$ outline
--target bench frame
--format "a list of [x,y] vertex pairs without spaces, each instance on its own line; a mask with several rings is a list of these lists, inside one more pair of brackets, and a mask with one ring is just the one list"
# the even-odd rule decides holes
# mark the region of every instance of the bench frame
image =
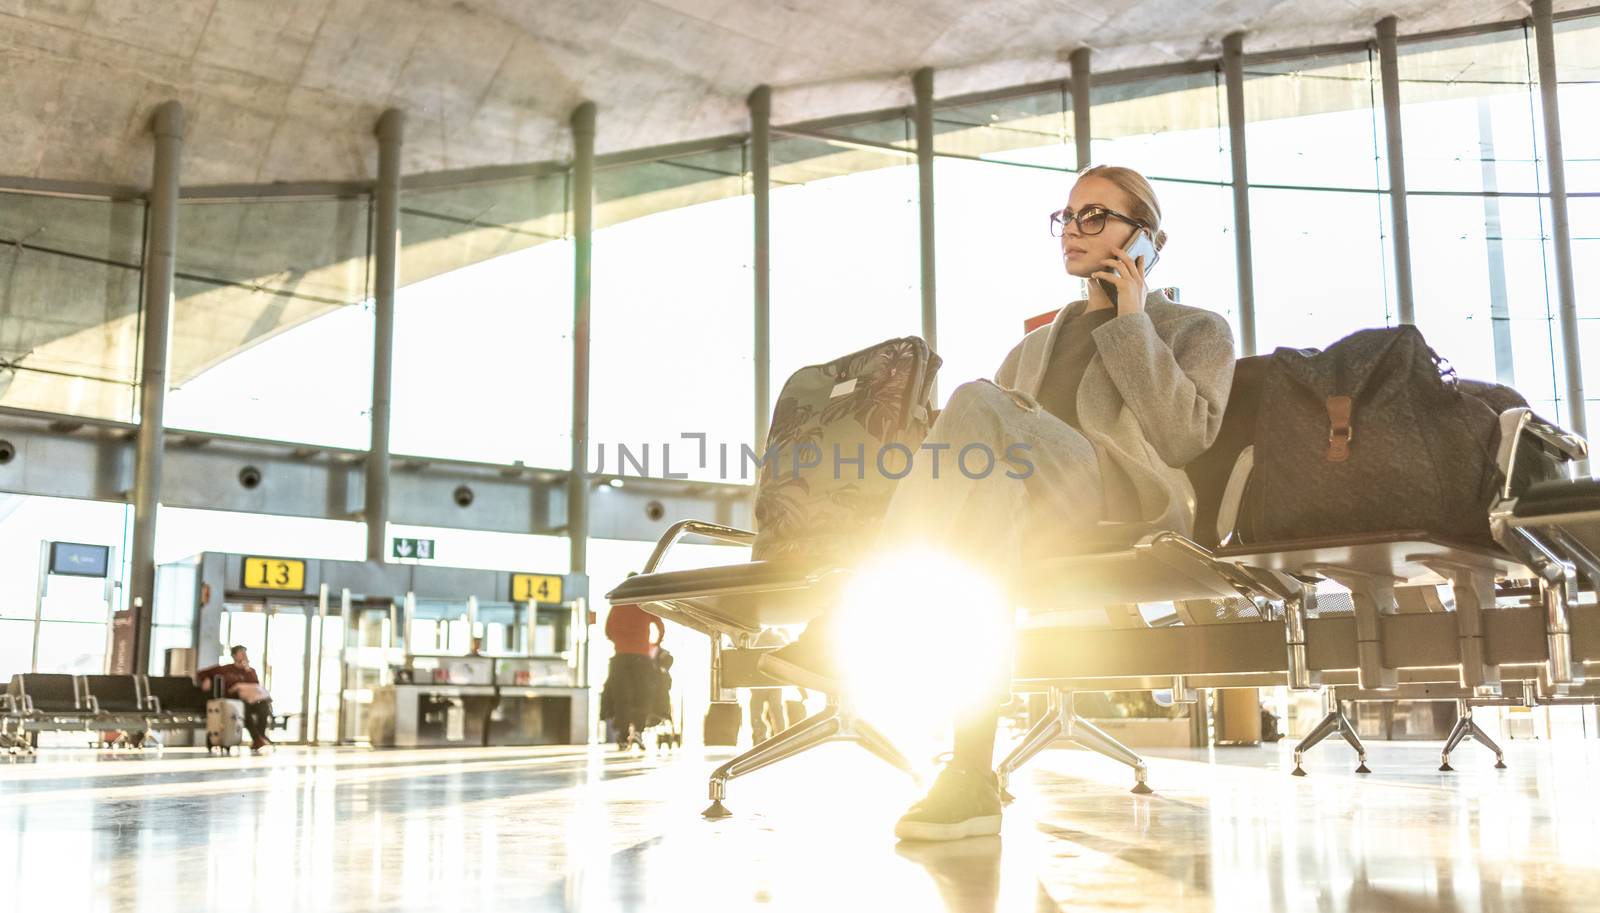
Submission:
[[[24,691],[19,697],[0,692],[0,750],[30,755],[36,752],[37,733],[60,731],[106,732],[121,731],[122,735],[113,741],[91,740],[92,747],[164,747],[158,735],[161,731],[203,729],[206,724],[205,710],[165,710],[156,696],[150,693],[148,675],[133,675],[135,694],[143,709],[139,711],[102,712],[97,698],[88,689],[87,676],[72,675],[76,710],[41,712],[35,709],[30,695]],[[291,715],[274,715],[269,721],[269,729],[283,729]]]
[[[1021,631],[1013,691],[1045,691],[1049,709],[998,765],[1002,787],[1019,766],[1061,737],[1132,767],[1136,793],[1149,793],[1147,766],[1138,755],[1074,712],[1074,692],[1167,689],[1184,696],[1196,688],[1274,686],[1323,691],[1328,713],[1294,749],[1295,775],[1305,776],[1302,759],[1314,746],[1337,733],[1357,752],[1357,773],[1367,773],[1365,749],[1342,707],[1342,702],[1408,699],[1455,700],[1459,716],[1441,755],[1441,770],[1449,770],[1449,754],[1469,738],[1489,749],[1503,768],[1503,752],[1471,718],[1472,707],[1497,704],[1600,703],[1600,688],[1585,686],[1584,661],[1600,663],[1600,607],[1578,607],[1579,570],[1600,587],[1600,558],[1578,549],[1548,523],[1517,520],[1509,487],[1519,444],[1530,443],[1563,460],[1580,460],[1588,453],[1583,441],[1519,408],[1503,413],[1499,463],[1508,481],[1489,517],[1500,551],[1455,545],[1415,533],[1209,550],[1174,532],[1148,533],[1126,548],[1049,560],[1041,587],[1086,588],[1105,609],[1113,628],[1071,628],[1073,642],[1095,641],[1094,648],[1053,650],[1048,633]],[[719,600],[824,601],[828,587],[849,577],[847,567],[823,567],[760,584],[740,584],[735,573],[711,589],[695,589],[693,572],[656,573],[672,545],[690,533],[742,546],[754,543],[754,532],[686,519],[665,531],[644,570],[606,594],[612,602],[637,602],[711,637],[711,700],[734,702],[737,688],[782,685],[755,670],[761,650],[751,649],[763,625],[719,609]],[[726,817],[726,782],[833,739],[850,738],[904,770],[904,756],[834,696],[828,710],[766,740],[716,769],[711,778],[708,817]],[[1203,624],[1185,600],[1236,596],[1249,599],[1264,610],[1259,621]],[[1306,610],[1316,580],[1333,580],[1350,591],[1354,610],[1349,616],[1314,617]],[[1536,605],[1497,609],[1497,581],[1532,581]],[[1175,600],[1179,625],[1150,626],[1129,603]],[[1433,588],[1445,583],[1452,591],[1455,611],[1448,611]],[[775,624],[801,623],[822,610],[817,606]],[[671,576],[677,589],[650,589]],[[726,577],[739,568],[715,568]]]

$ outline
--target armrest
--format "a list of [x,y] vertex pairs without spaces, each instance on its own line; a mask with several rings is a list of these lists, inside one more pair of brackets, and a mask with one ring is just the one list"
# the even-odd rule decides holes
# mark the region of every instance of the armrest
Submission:
[[737,545],[749,545],[753,543],[756,535],[753,531],[742,530],[706,521],[689,519],[675,523],[664,533],[641,572],[645,574],[653,573],[659,565],[672,545],[687,534],[696,534]]
[[101,711],[98,699],[93,695],[86,695],[89,712],[95,715],[100,715]]
[[145,699],[146,709],[150,712],[158,715],[162,713],[161,704],[159,698],[153,695],[148,695]]
[[1512,496],[1512,480],[1517,467],[1517,454],[1521,444],[1531,443],[1544,452],[1565,462],[1581,461],[1587,457],[1587,445],[1584,439],[1538,417],[1528,408],[1520,407],[1504,411],[1500,416],[1500,440],[1496,463],[1504,478],[1501,496],[1506,499]]
[[1570,461],[1578,461],[1587,458],[1588,453],[1586,439],[1539,418],[1535,414],[1523,428],[1524,433],[1529,434],[1548,449]]

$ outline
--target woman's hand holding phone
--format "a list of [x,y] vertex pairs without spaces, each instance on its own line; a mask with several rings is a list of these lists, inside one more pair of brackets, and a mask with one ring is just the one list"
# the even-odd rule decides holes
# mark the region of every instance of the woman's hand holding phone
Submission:
[[[1135,260],[1123,249],[1115,249],[1112,256],[1103,261],[1104,270],[1092,274],[1093,278],[1103,281],[1114,289],[1114,298],[1119,316],[1143,311],[1147,290],[1144,272],[1146,266],[1143,256]],[[1129,246],[1135,246],[1130,239]],[[1136,233],[1135,240],[1141,234]]]

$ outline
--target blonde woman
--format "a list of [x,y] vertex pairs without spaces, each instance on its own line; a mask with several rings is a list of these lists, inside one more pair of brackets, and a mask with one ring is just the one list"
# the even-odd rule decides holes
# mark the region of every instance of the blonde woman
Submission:
[[[911,473],[898,484],[879,533],[875,553],[884,556],[917,544],[934,547],[986,569],[1002,590],[1012,584],[1025,554],[1082,536],[1102,521],[1146,521],[1186,533],[1193,523],[1194,495],[1183,469],[1213,442],[1222,420],[1235,362],[1232,329],[1213,311],[1181,305],[1148,288],[1145,272],[1167,241],[1158,201],[1148,180],[1132,169],[1102,165],[1081,172],[1063,208],[1049,214],[1067,276],[1087,280],[1088,297],[1063,306],[1050,325],[1031,331],[1005,358],[993,379],[973,380],[954,389],[923,445],[949,445],[941,474],[919,455]],[[992,669],[992,684],[957,722],[953,756],[928,794],[900,819],[895,832],[904,839],[950,839],[999,833],[1001,802],[992,766],[998,707],[1008,692],[1009,670]],[[804,686],[839,694],[841,679],[832,638],[816,634],[814,623],[800,642],[762,658],[762,670]],[[954,470],[950,461],[965,448],[981,445],[999,458],[998,469],[982,475]],[[983,628],[1008,626],[1011,612],[1000,610],[996,619],[962,619],[966,638]]]

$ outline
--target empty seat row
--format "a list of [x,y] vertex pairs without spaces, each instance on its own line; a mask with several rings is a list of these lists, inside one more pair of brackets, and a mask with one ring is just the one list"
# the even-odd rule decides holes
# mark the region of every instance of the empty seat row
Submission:
[[140,742],[150,732],[165,729],[184,729],[204,726],[207,694],[186,676],[104,675],[76,675],[52,673],[20,673],[12,676],[4,695],[0,695],[0,748],[31,751],[37,732],[71,730],[122,730],[131,734]]

